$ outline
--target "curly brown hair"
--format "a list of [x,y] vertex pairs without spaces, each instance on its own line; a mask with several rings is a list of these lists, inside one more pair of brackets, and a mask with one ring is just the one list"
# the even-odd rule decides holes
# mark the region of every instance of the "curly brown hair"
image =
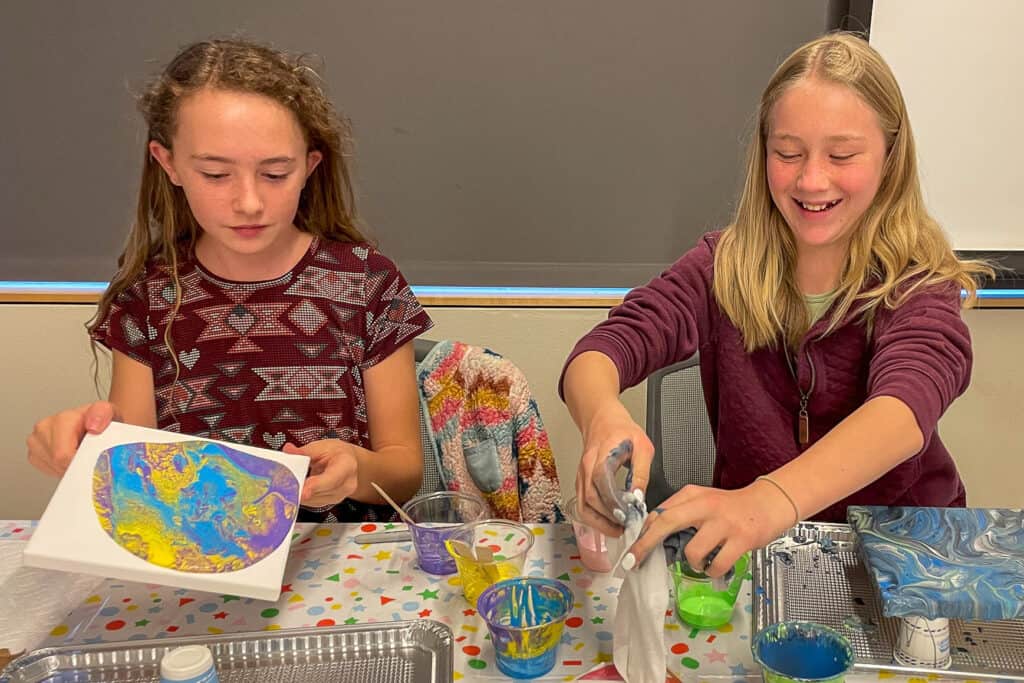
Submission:
[[[166,264],[175,283],[175,305],[169,320],[173,320],[180,303],[180,287],[176,277],[180,258],[192,255],[200,229],[189,207],[182,188],[174,185],[149,151],[148,142],[154,141],[171,150],[178,112],[183,99],[205,87],[263,95],[283,105],[294,114],[304,134],[309,149],[323,155],[301,192],[294,224],[301,231],[334,241],[366,242],[356,224],[354,193],[346,159],[351,150],[351,130],[348,121],[339,115],[323,91],[318,74],[306,56],[290,54],[246,40],[218,39],[198,42],[184,47],[146,87],[137,105],[148,127],[147,140],[135,219],[118,262],[118,269],[100,300],[96,313],[86,326],[90,334],[105,320],[115,299],[137,279],[151,259]],[[170,324],[164,331],[164,341],[171,351]]]

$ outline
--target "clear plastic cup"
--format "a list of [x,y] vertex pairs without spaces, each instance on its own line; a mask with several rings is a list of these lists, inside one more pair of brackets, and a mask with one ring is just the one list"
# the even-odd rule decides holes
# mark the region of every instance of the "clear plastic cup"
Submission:
[[466,600],[475,605],[478,597],[485,588],[501,580],[521,576],[527,555],[534,542],[534,535],[526,525],[506,520],[491,519],[470,523],[452,533],[445,544],[456,565]]
[[756,634],[752,642],[753,659],[762,667],[762,675],[765,683],[841,683],[854,663],[853,650],[848,640],[836,631],[820,624],[803,621],[786,621],[769,625]]
[[610,571],[613,566],[605,536],[599,531],[593,528],[580,519],[576,511],[576,500],[575,496],[563,505],[563,511],[572,525],[580,556],[581,563],[592,572],[602,573]]
[[669,570],[673,580],[676,615],[679,620],[689,625],[701,628],[716,628],[728,623],[731,619],[738,594],[746,577],[750,559],[749,554],[744,553],[736,563],[730,573],[723,577],[713,579],[702,572],[695,571],[684,559],[670,563]]
[[487,625],[495,651],[495,660],[500,672],[513,678],[534,678],[545,675],[554,667],[565,621],[573,605],[573,592],[563,583],[557,580],[535,577],[520,577],[495,583],[484,590],[477,601],[477,611]]
[[409,528],[420,568],[425,572],[436,575],[445,575],[457,572],[455,562],[445,547],[445,540],[467,523],[480,520],[486,517],[488,510],[486,503],[478,497],[460,492],[443,491],[414,497],[401,507],[413,522]]

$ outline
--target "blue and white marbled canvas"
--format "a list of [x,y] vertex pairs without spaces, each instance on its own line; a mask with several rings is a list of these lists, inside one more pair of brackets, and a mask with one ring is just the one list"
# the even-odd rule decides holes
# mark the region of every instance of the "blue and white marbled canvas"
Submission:
[[921,616],[994,620],[1024,617],[1024,510],[1004,509],[849,506],[848,521],[859,538],[862,557],[879,587],[885,616]]

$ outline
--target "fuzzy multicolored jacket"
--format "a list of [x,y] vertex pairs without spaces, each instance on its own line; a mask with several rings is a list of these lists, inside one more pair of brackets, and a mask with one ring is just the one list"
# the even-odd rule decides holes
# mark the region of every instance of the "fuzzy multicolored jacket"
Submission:
[[419,381],[438,455],[440,474],[447,489],[472,493],[486,501],[493,517],[531,523],[551,523],[564,521],[559,505],[560,489],[554,458],[536,403],[532,397],[524,374],[511,362],[491,350],[452,341],[441,341],[434,346],[418,366]]

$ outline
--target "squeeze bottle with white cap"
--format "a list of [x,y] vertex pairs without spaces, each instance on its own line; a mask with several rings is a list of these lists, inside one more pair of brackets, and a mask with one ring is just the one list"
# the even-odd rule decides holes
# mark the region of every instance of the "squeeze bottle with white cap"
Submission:
[[176,648],[167,652],[160,661],[160,683],[219,683],[218,677],[213,658],[209,648],[203,645],[189,645]]

